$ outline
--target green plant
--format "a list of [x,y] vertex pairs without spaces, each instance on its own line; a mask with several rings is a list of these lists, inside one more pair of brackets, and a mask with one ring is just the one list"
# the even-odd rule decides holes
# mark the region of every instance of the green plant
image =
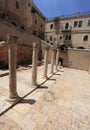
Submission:
[[55,17],[54,20],[54,27],[56,31],[56,33],[58,33],[60,29],[60,17]]

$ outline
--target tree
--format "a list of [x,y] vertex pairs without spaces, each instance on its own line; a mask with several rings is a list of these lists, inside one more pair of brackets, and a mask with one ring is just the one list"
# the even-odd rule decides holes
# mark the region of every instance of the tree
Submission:
[[57,35],[59,33],[60,27],[61,26],[60,21],[60,17],[55,17],[54,20],[54,27],[56,31]]
[[55,43],[56,45],[54,46],[58,47],[59,45],[59,33],[61,25],[60,21],[60,17],[55,17],[54,20],[54,28],[57,35],[57,42]]

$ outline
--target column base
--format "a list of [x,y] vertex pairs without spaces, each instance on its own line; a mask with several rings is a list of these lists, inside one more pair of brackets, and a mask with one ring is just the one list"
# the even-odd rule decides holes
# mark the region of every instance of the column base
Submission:
[[50,74],[54,74],[55,73],[51,71]]
[[33,82],[32,85],[33,87],[37,87],[39,85],[36,83],[34,84]]
[[47,76],[43,76],[43,78],[47,80],[49,78]]
[[15,96],[9,96],[8,99],[5,100],[9,101],[7,102],[14,103],[20,100],[22,97],[20,97],[17,95]]

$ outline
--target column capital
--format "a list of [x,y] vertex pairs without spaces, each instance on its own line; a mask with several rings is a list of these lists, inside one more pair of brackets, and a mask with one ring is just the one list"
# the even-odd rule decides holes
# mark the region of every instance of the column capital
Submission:
[[57,47],[57,51],[60,51],[59,47],[58,49]]
[[17,42],[18,37],[14,35],[10,34],[8,35],[7,36],[7,43],[12,44],[16,44]]
[[45,46],[45,49],[48,50],[50,49],[50,46]]
[[54,51],[56,51],[56,48],[55,47],[51,45],[51,49]]
[[34,42],[33,44],[33,48],[38,48],[38,44]]

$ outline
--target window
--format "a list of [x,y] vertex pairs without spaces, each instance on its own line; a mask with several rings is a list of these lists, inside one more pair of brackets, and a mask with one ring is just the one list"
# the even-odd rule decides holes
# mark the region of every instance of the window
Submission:
[[50,41],[52,41],[52,36],[50,36]]
[[71,40],[71,35],[66,35],[66,40]]
[[53,29],[53,24],[51,24],[50,27],[50,29]]
[[88,26],[90,26],[90,20],[88,20]]
[[66,35],[66,40],[68,40],[68,35]]
[[37,24],[37,20],[35,20],[35,24]]
[[71,35],[69,35],[69,40],[71,40]]
[[78,23],[76,20],[74,23],[74,28],[77,27]]
[[65,28],[66,29],[68,29],[69,25],[69,23],[66,23]]
[[62,36],[60,36],[60,41],[62,38]]
[[19,9],[19,2],[20,1],[16,0],[16,8]]
[[42,25],[41,23],[41,27],[42,29]]
[[88,41],[88,36],[86,34],[83,39],[83,41]]
[[82,21],[79,21],[78,27],[82,27]]

